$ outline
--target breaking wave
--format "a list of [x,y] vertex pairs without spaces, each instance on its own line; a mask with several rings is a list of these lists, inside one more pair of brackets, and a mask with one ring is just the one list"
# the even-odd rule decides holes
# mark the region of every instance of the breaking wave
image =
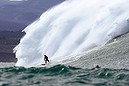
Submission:
[[26,34],[20,41],[19,45],[13,50],[16,52],[16,57],[18,60],[16,64],[16,66],[32,67],[43,63],[43,56],[44,54],[48,55],[51,62],[58,62],[67,59],[71,58],[69,57],[64,57],[71,55],[86,51],[87,51],[94,48],[94,47],[101,46],[107,43],[107,42],[115,37],[125,33],[129,31],[129,0],[80,0],[68,0],[50,9],[41,15],[39,19],[38,19],[30,25],[28,26],[23,30]]

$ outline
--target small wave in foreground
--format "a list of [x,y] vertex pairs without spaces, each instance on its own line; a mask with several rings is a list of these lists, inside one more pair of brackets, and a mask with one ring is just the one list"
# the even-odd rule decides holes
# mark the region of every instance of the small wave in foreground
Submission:
[[50,68],[37,68],[31,67],[33,68],[16,67],[4,68],[0,68],[0,85],[3,86],[84,86],[88,85],[93,86],[125,86],[129,85],[129,70],[125,69],[112,69],[102,68],[84,69],[67,66],[62,65],[58,65]]

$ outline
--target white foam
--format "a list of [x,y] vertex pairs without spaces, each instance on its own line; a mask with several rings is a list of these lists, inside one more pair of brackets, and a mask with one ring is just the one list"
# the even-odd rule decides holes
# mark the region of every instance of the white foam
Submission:
[[95,47],[103,45],[113,38],[124,33],[128,32],[129,30],[129,0],[78,0],[67,0],[59,5],[50,9],[41,15],[41,17],[22,31],[26,31],[26,35],[21,39],[19,45],[13,50],[16,51],[16,58],[18,58],[18,62],[17,60],[16,66],[22,66],[29,67],[41,64],[45,61],[43,61],[43,56],[44,54],[48,55],[51,62],[61,61],[62,60],[67,59],[70,57],[65,58],[65,56],[75,54],[86,51]]

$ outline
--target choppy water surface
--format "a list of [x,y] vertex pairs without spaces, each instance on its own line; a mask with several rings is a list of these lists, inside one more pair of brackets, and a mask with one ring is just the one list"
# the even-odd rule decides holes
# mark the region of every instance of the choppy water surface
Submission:
[[18,67],[0,68],[0,85],[3,86],[128,86],[129,84],[129,70],[123,69],[114,69],[100,68],[86,69],[76,68],[62,65],[58,65],[50,68],[30,68]]

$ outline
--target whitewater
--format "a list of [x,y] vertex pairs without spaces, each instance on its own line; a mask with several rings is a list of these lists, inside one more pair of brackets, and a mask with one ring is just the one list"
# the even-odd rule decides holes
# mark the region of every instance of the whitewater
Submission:
[[34,22],[28,26],[22,31],[26,33],[25,35],[20,41],[20,42],[14,49],[15,54],[16,52],[16,57],[18,60],[15,66],[33,67],[44,63],[44,58],[43,60],[44,54],[48,56],[50,60],[50,63],[54,63],[68,59],[72,59],[70,55],[74,55],[80,53],[85,52],[92,49],[96,47],[105,45],[109,40],[113,39],[113,38],[123,34],[129,32],[129,0],[67,0],[62,3],[50,9],[44,13]]

